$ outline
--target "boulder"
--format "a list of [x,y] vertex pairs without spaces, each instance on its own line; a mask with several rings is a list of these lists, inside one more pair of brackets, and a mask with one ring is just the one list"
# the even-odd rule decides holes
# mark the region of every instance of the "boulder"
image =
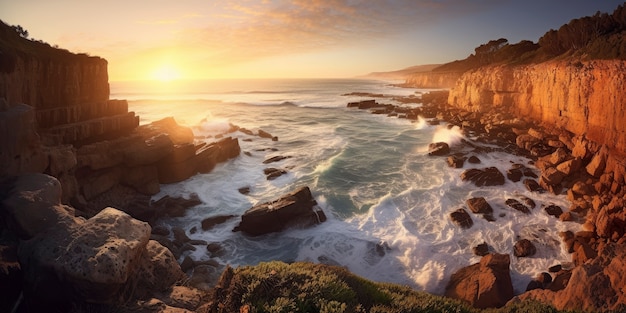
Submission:
[[553,186],[556,185],[560,184],[563,179],[565,176],[565,174],[559,171],[556,168],[552,167],[548,167],[542,174],[541,179],[546,183]]
[[563,212],[562,208],[556,205],[552,204],[549,205],[544,208],[544,209],[547,214],[553,216],[557,218],[559,218]]
[[207,218],[201,221],[201,226],[204,231],[208,230],[212,228],[216,225],[221,224],[235,217],[234,215],[219,215],[221,216],[216,216]]
[[473,213],[482,214],[491,214],[493,213],[493,209],[490,205],[486,200],[486,199],[482,197],[477,197],[479,198],[471,198],[467,200],[466,199],[466,203],[469,208]]
[[438,142],[436,143],[430,143],[428,149],[428,155],[431,156],[444,156],[450,153],[450,148],[448,144],[444,142]]
[[448,165],[451,167],[456,168],[462,168],[466,159],[466,158],[461,156],[451,155],[452,156],[448,156],[447,161],[446,159]]
[[522,239],[518,241],[517,241],[514,246],[514,255],[517,257],[524,257],[533,256],[536,252],[536,248],[532,242],[530,240],[526,239]]
[[450,217],[453,222],[459,226],[463,228],[468,228],[472,227],[473,223],[473,221],[468,213],[462,208],[461,208],[451,213],[450,212]]
[[268,164],[278,162],[292,157],[290,156],[275,156],[273,157],[272,157],[263,161],[263,164]]
[[582,160],[579,158],[575,158],[561,163],[557,165],[556,169],[560,172],[561,172],[566,176],[572,175],[573,174],[577,172],[582,166]]
[[539,275],[529,282],[528,287],[527,285],[526,291],[528,291],[536,289],[544,289],[548,287],[552,281],[552,276],[548,273],[544,272],[539,274]]
[[473,248],[473,253],[478,256],[484,256],[488,254],[489,254],[489,247],[486,242],[484,242],[474,247]]
[[525,214],[530,214],[531,212],[529,208],[528,207],[517,200],[515,199],[507,199],[505,202],[506,205],[516,210]]
[[136,271],[130,275],[137,281],[136,296],[149,296],[157,292],[162,292],[167,290],[175,283],[185,278],[185,274],[182,271],[180,266],[170,250],[154,240],[150,240],[146,246],[145,251],[143,252]]
[[489,167],[482,169],[469,169],[465,171],[461,174],[461,179],[464,181],[469,181],[473,182],[477,186],[497,186],[505,184],[505,178],[503,174],[495,167]]
[[480,309],[502,307],[513,297],[513,288],[509,270],[510,262],[509,254],[489,254],[482,257],[479,263],[462,268],[452,275],[445,289],[445,296],[465,301],[469,303],[473,306]]
[[607,157],[608,153],[606,148],[604,146],[598,153],[593,156],[590,163],[586,166],[586,170],[591,176],[598,177],[603,173],[606,166]]
[[127,214],[114,208],[107,208],[88,220],[77,218],[65,221],[52,228],[21,244],[19,254],[20,262],[23,266],[25,282],[33,288],[33,292],[49,301],[62,301],[62,299],[79,298],[86,302],[103,303],[110,303],[120,298],[125,290],[131,276],[138,270],[150,236],[150,226],[146,223],[134,219]]
[[241,231],[252,236],[256,236],[274,232],[280,232],[286,228],[295,226],[304,227],[311,226],[325,221],[326,217],[324,213],[312,196],[309,187],[302,187],[273,201],[264,203],[258,204],[247,210],[243,215],[240,223],[233,231]]
[[62,191],[59,181],[55,178],[48,175],[37,173],[20,175],[7,183],[7,194],[0,207],[0,211],[7,220],[9,228],[15,232],[22,239],[29,239],[49,228],[54,228],[58,223],[73,218],[73,208],[61,204]]
[[536,192],[541,193],[545,192],[545,191],[539,184],[536,180],[532,179],[525,179],[523,182],[523,183],[528,191],[532,192]]
[[276,168],[266,168],[263,170],[267,180],[273,180],[287,173],[285,170]]
[[481,160],[477,157],[474,155],[473,155],[469,157],[467,161],[472,164],[480,164],[481,162]]

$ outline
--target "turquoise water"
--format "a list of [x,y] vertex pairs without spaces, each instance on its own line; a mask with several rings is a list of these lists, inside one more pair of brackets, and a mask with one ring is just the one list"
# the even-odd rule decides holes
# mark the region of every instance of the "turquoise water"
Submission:
[[[434,293],[442,293],[450,275],[460,268],[479,261],[472,253],[472,247],[485,241],[497,252],[510,254],[517,237],[532,238],[539,251],[533,258],[512,258],[511,272],[516,292],[523,292],[530,278],[552,265],[570,260],[560,244],[557,231],[580,228],[577,224],[560,222],[537,207],[530,216],[506,208],[504,201],[510,197],[529,196],[539,205],[554,203],[567,209],[568,203],[563,196],[529,194],[521,183],[507,182],[504,186],[480,188],[460,180],[459,175],[465,169],[451,169],[445,163],[445,158],[427,156],[428,143],[445,140],[456,150],[463,150],[458,131],[447,129],[446,125],[430,126],[422,119],[417,122],[383,116],[346,108],[346,103],[369,98],[343,95],[352,92],[382,93],[388,95],[418,95],[425,90],[392,87],[389,82],[366,80],[306,80],[234,81],[196,81],[171,89],[135,83],[111,84],[112,98],[129,99],[129,108],[140,115],[143,124],[167,116],[173,116],[182,124],[191,126],[199,140],[214,141],[211,136],[225,131],[230,123],[255,131],[262,129],[279,138],[277,142],[237,132],[228,135],[238,137],[243,154],[219,166],[211,173],[197,175],[181,183],[163,185],[161,194],[154,196],[199,194],[203,204],[188,211],[186,216],[165,221],[169,225],[181,226],[188,231],[195,226],[199,231],[188,236],[192,238],[221,243],[227,253],[218,260],[233,265],[251,265],[270,260],[322,262],[344,266],[355,273],[376,281],[400,283]],[[307,229],[295,229],[253,238],[231,231],[238,222],[237,217],[204,233],[199,224],[206,217],[229,214],[240,215],[256,203],[268,201],[304,185],[308,185],[329,218],[326,223]],[[484,196],[495,209],[496,222],[489,222],[473,214],[474,226],[466,231],[451,223],[449,213],[463,206],[468,197]],[[478,155],[484,163],[477,165],[466,164],[464,168],[498,166],[504,173],[512,162],[527,163],[526,159],[501,153]],[[263,169],[270,166],[286,169],[288,173],[272,181],[266,180]],[[194,259],[209,259],[203,246],[189,253]],[[291,157],[269,165],[261,164],[265,159],[278,155]],[[237,190],[242,187],[251,187],[250,195],[242,195]],[[388,98],[379,102],[398,104]],[[386,247],[383,254],[376,245]]]

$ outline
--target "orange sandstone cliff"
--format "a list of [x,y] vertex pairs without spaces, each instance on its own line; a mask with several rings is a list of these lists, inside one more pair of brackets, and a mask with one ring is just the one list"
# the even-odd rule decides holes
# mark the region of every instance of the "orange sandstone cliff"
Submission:
[[607,165],[621,168],[623,173],[624,164],[621,156],[626,153],[626,91],[626,60],[596,60],[583,62],[554,61],[522,66],[509,66],[505,65],[486,67],[464,73],[450,91],[448,101],[451,105],[471,111],[482,111],[490,109],[506,110],[519,116],[543,123],[551,128],[561,128],[588,139],[600,145],[606,145],[613,157]]

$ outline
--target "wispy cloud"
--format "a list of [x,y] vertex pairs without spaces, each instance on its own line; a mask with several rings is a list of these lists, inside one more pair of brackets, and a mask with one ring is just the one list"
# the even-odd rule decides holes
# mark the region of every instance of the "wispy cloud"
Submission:
[[451,18],[465,12],[481,9],[496,2],[492,0],[465,1],[460,0],[293,0],[289,1],[225,1],[220,17],[224,23],[212,23],[212,26],[188,32],[189,38],[196,42],[200,42],[223,58],[235,62],[282,54],[305,52],[384,38],[408,31],[414,27],[427,27],[433,20]]

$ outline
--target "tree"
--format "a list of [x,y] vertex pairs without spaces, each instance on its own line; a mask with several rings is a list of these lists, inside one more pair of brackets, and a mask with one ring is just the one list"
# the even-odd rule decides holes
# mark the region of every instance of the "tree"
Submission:
[[15,25],[11,27],[16,31],[16,32],[19,35],[24,38],[28,38],[29,34],[28,31],[21,26],[19,25]]

